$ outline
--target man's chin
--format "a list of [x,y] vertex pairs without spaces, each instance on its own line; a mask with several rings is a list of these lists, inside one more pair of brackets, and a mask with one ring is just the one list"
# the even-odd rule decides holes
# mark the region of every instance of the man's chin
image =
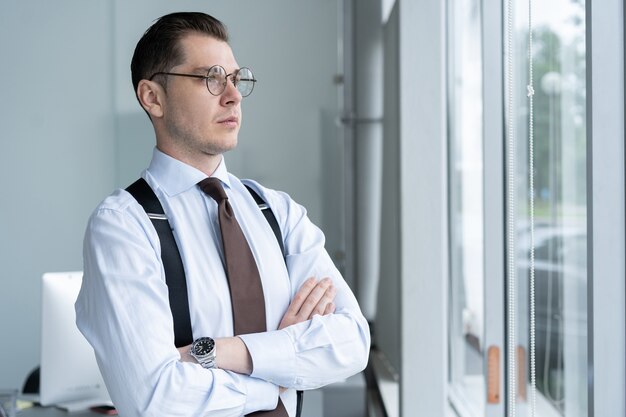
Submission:
[[235,138],[235,140],[224,143],[217,144],[213,144],[208,147],[206,151],[206,153],[211,154],[222,154],[232,150],[236,148],[238,142]]

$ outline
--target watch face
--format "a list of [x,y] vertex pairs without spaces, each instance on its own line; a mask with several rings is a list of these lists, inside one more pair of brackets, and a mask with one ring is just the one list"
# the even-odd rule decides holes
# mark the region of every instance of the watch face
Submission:
[[193,349],[195,354],[199,356],[206,355],[210,353],[213,349],[214,347],[214,343],[213,339],[207,338],[201,338],[194,343]]

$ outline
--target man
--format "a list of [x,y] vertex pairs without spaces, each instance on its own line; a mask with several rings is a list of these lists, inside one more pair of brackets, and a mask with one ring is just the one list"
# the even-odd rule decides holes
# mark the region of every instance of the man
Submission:
[[[121,416],[239,416],[271,409],[267,416],[296,416],[296,390],[313,389],[360,372],[366,365],[370,343],[368,326],[353,295],[325,251],[323,233],[308,220],[305,210],[283,193],[267,189],[253,181],[246,181],[270,207],[279,224],[284,246],[284,257],[271,228],[243,182],[228,172],[222,154],[236,147],[242,117],[241,99],[252,91],[255,81],[251,71],[238,65],[230,48],[225,27],[213,17],[200,13],[174,13],[158,19],[139,40],[131,64],[133,84],[139,102],[153,124],[157,143],[150,166],[142,176],[158,197],[170,222],[184,266],[194,346],[211,338],[216,346],[210,357],[190,353],[190,346],[175,347],[172,315],[158,234],[143,208],[126,190],[118,190],[102,202],[90,218],[84,241],[84,280],[76,306],[78,327],[93,346],[109,392]],[[247,334],[236,334],[234,327],[243,328],[233,292],[238,285],[229,263],[244,258],[238,253],[226,259],[227,232],[222,229],[223,204],[228,204],[253,256],[253,266],[263,289],[259,297],[266,314],[262,330]],[[224,192],[227,200],[220,200],[205,186],[209,181]]]

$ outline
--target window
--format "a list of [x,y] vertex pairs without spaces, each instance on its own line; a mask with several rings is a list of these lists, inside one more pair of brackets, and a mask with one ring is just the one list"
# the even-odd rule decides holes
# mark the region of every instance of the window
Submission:
[[532,3],[532,55],[534,95],[532,155],[529,142],[530,122],[528,89],[529,79],[528,0],[513,0],[514,23],[512,37],[513,79],[512,111],[516,142],[515,176],[516,180],[515,245],[515,319],[517,363],[517,415],[530,416],[531,338],[531,238],[529,158],[533,157],[534,169],[534,249],[535,333],[536,415],[542,417],[561,416],[574,417],[587,416],[587,226],[585,28],[585,0],[564,0]]
[[450,277],[449,379],[452,401],[456,403],[456,407],[465,407],[470,415],[484,416],[484,325],[483,210],[482,72],[481,51],[481,2],[477,0],[454,0],[449,3],[448,85],[449,95],[448,115],[449,137],[448,167],[449,171]]
[[[512,63],[511,90],[506,82],[500,98],[514,127],[512,137],[506,125],[502,135],[505,151],[501,156],[488,148],[485,134],[497,120],[497,110],[483,116],[486,91],[496,91],[488,84],[496,82],[485,75],[491,70],[482,63],[491,54],[501,56],[502,50],[488,50],[482,34],[487,23],[482,19],[495,16],[482,8],[480,0],[449,0],[448,7],[448,94],[450,276],[449,307],[449,369],[450,401],[459,416],[497,416],[511,414],[503,407],[506,384],[502,380],[500,405],[488,404],[486,392],[486,349],[492,345],[501,347],[500,365],[505,369],[503,375],[514,378],[516,387],[514,406],[517,416],[530,416],[532,403],[531,375],[534,370],[536,384],[535,415],[539,417],[587,417],[588,404],[587,301],[587,187],[585,5],[583,0],[533,1],[532,22],[533,117],[531,121],[529,89],[529,0],[506,0],[501,3],[505,11],[512,7],[512,34],[504,30],[505,62],[502,76],[507,76],[508,62]],[[498,219],[489,218],[485,213],[495,207],[485,196],[503,193],[503,201],[510,191],[513,199],[503,204],[502,211],[511,227],[503,232],[514,243],[506,248],[492,247],[486,233]],[[488,189],[490,164],[504,164],[508,172],[502,191]],[[486,272],[486,259],[501,256],[512,264],[507,277]],[[515,292],[489,290],[497,282],[510,278],[515,282]],[[502,307],[513,321],[490,320]],[[506,159],[511,137],[515,139],[514,164]],[[534,322],[534,357],[532,348],[531,327]],[[533,164],[532,184],[529,170],[531,156]],[[531,283],[534,288],[534,311],[531,297]],[[513,250],[512,257],[507,257],[504,250]],[[511,38],[510,50],[506,47],[509,34]]]

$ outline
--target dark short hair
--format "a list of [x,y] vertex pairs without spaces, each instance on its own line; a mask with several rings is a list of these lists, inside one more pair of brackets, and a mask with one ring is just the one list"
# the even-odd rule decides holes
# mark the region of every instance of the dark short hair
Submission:
[[198,12],[179,12],[166,15],[156,20],[144,34],[137,44],[131,62],[131,75],[135,94],[140,80],[147,79],[157,72],[167,72],[173,67],[180,64],[183,59],[179,41],[185,36],[191,33],[200,33],[228,43],[228,34],[226,26],[217,19],[207,14]]

